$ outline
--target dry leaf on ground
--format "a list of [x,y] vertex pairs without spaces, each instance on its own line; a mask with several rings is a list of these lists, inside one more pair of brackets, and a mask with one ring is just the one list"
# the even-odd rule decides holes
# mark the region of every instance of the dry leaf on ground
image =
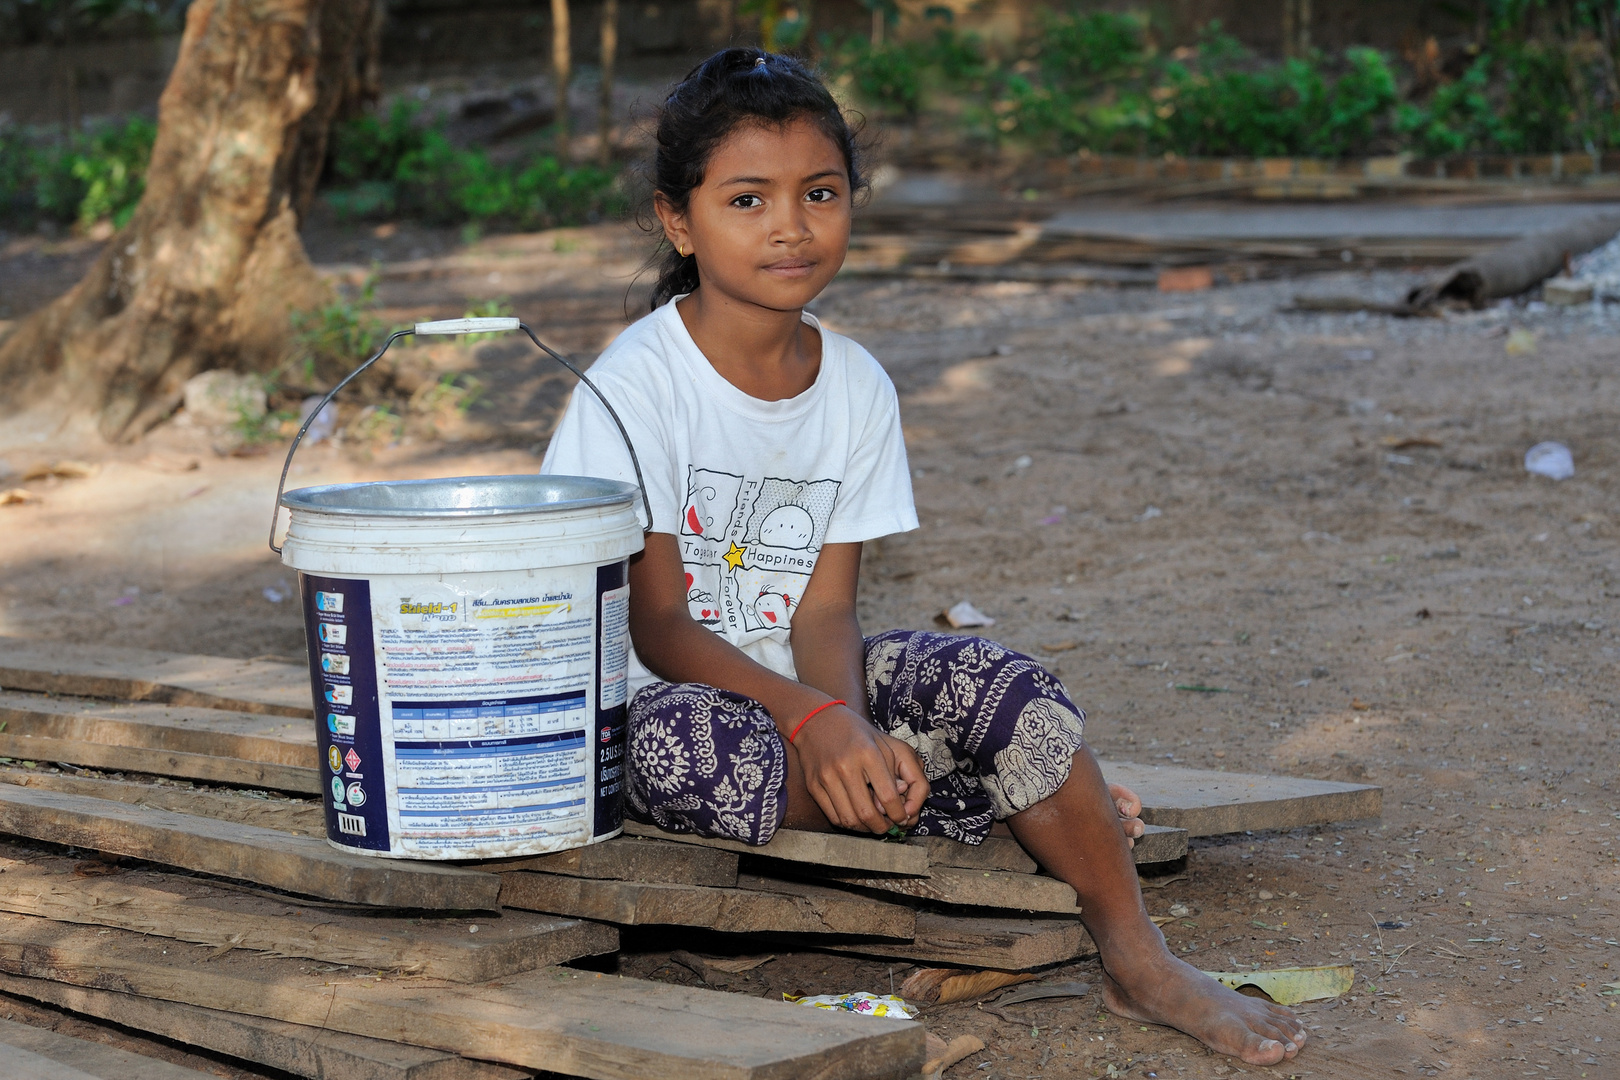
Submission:
[[1000,988],[1034,980],[1039,976],[1031,973],[1013,973],[989,970],[976,971],[942,968],[925,968],[911,974],[900,987],[899,994],[908,1002],[924,1005],[939,1005],[978,998]]
[[948,1044],[938,1037],[929,1032],[925,1039],[927,1060],[922,1069],[924,1080],[937,1080],[945,1070],[965,1058],[984,1049],[985,1045],[982,1039],[972,1035],[959,1035]]
[[1234,990],[1251,985],[1279,1004],[1288,1005],[1300,1002],[1335,998],[1348,993],[1354,982],[1354,966],[1346,964],[1314,967],[1287,968],[1252,972],[1204,972]]

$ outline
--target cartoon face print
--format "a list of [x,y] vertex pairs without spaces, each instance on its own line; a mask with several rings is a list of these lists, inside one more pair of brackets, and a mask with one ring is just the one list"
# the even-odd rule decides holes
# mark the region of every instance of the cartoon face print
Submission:
[[789,625],[789,615],[793,600],[783,593],[763,591],[753,604],[754,615],[760,624],[767,627],[785,627]]
[[692,618],[699,623],[711,629],[718,628],[721,614],[718,602],[713,593],[695,586],[694,575],[688,572],[685,576],[689,609]]
[[799,505],[787,504],[776,508],[769,513],[760,525],[759,538],[763,545],[781,548],[808,549],[815,530],[815,525],[808,511]]

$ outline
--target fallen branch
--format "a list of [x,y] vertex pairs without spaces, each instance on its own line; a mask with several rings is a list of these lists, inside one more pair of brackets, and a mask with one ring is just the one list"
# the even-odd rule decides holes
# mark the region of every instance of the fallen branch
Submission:
[[1462,300],[1476,308],[1495,298],[1517,295],[1565,269],[1569,259],[1604,244],[1620,232],[1620,216],[1600,214],[1553,230],[1529,235],[1511,243],[1454,264],[1433,279],[1409,292],[1405,304],[1415,313],[1446,300]]

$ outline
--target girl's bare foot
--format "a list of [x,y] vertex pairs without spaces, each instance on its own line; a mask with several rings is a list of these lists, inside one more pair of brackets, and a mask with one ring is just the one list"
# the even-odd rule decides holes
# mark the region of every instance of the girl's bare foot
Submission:
[[1057,792],[1007,820],[1022,846],[1049,872],[1073,885],[1079,897],[1082,919],[1098,948],[1104,969],[1103,1000],[1112,1012],[1132,1019],[1175,1027],[1216,1051],[1255,1065],[1274,1065],[1297,1055],[1307,1039],[1304,1025],[1287,1009],[1236,993],[1171,955],[1146,910],[1119,822],[1133,818],[1141,803],[1129,792],[1107,787],[1093,755],[1084,747],[1074,755],[1070,776]]
[[1307,1041],[1307,1031],[1297,1016],[1284,1007],[1237,993],[1161,949],[1145,963],[1113,964],[1122,973],[1117,979],[1104,962],[1103,1001],[1113,1013],[1135,1020],[1173,1027],[1202,1042],[1212,1050],[1238,1058],[1252,1065],[1273,1065],[1294,1057]]

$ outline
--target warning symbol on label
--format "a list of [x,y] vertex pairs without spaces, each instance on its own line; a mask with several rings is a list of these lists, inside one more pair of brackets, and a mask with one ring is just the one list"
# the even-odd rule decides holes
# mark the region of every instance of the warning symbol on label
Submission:
[[350,747],[343,759],[350,771],[354,771],[358,770],[361,764],[361,758],[353,747]]
[[343,761],[340,750],[336,745],[329,746],[328,757],[329,766],[334,773],[341,771]]

